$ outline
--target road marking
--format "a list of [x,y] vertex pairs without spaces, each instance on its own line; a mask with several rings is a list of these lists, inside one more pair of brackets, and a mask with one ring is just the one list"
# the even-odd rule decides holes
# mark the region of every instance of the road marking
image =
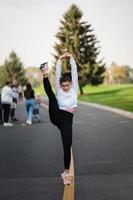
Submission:
[[74,163],[72,149],[71,152],[71,157],[70,170],[70,174],[72,174],[73,178],[72,180],[72,184],[70,185],[65,185],[64,188],[63,200],[74,200]]

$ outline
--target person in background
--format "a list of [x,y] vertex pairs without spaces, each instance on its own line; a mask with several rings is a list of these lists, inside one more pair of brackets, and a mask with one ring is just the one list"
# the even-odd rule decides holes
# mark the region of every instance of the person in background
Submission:
[[18,88],[18,92],[19,98],[18,96],[19,101],[22,101],[23,99],[23,89],[22,85],[19,84]]
[[35,99],[34,90],[32,88],[30,83],[27,83],[26,85],[26,89],[24,91],[24,96],[26,99],[26,106],[27,118],[26,123],[27,125],[31,125],[32,123],[33,111],[35,103]]
[[1,97],[1,92],[0,95],[0,124],[3,124],[2,112],[2,108]]
[[7,81],[4,87],[2,88],[1,93],[1,99],[3,112],[4,116],[3,125],[5,127],[13,126],[13,124],[11,123],[9,123],[9,118],[11,105],[13,100],[13,98],[17,98],[17,94],[12,90],[11,86],[11,82]]
[[13,93],[14,91],[17,95],[17,98],[13,98],[11,106],[11,110],[10,114],[12,122],[15,122],[19,120],[17,119],[15,113],[18,100],[18,81],[17,80],[13,80],[12,84],[11,88],[12,86]]
[[33,112],[33,114],[38,121],[40,122],[41,121],[40,112],[41,102],[41,98],[39,94],[35,95],[35,102]]
[[[55,84],[56,88],[57,96],[53,93],[48,77],[48,66],[47,66],[43,68],[40,67],[41,72],[42,70],[43,76],[43,83],[45,91],[49,99],[49,114],[51,122],[56,126],[57,126],[60,131],[63,145],[64,155],[64,170],[61,176],[65,185],[73,183],[72,182],[72,175],[69,171],[71,158],[72,135],[72,133],[73,115],[76,109],[77,105],[77,95],[78,81],[77,66],[75,61],[72,55],[68,52],[67,52],[62,55],[59,58],[56,65],[55,80]],[[71,76],[66,73],[65,72],[62,76],[61,73],[61,69],[62,59],[67,59],[68,57],[71,67]],[[40,66],[45,66],[45,63]]]

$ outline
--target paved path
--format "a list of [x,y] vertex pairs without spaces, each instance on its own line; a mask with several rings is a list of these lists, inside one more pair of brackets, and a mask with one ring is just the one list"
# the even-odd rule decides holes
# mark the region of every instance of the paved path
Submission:
[[73,145],[73,149],[75,164],[75,199],[78,200],[133,200],[133,120],[123,117],[120,115],[93,107],[88,107],[84,105],[80,105],[76,115],[75,121],[74,132]]
[[[73,148],[75,175],[75,200],[133,200],[133,120],[121,116],[104,110],[84,105],[80,105],[75,116],[74,121]],[[0,200],[62,200],[64,189],[60,175],[63,168],[63,162],[62,158],[63,154],[60,135],[58,129],[51,125],[48,118],[47,110],[43,107],[41,113],[43,122],[39,123],[35,123],[30,127],[25,127],[21,126],[25,119],[25,113],[21,110],[25,107],[20,104],[18,110],[17,115],[20,120],[14,127],[8,128],[0,127]]]

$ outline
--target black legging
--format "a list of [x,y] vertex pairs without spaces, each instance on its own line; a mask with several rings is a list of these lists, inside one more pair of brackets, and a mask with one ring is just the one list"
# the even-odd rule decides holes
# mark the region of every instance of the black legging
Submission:
[[0,123],[3,123],[2,112],[2,105],[0,108]]
[[3,111],[4,117],[4,122],[7,123],[8,123],[9,119],[10,111],[10,104],[2,104]]
[[49,113],[50,119],[53,124],[58,127],[61,133],[62,140],[64,153],[64,163],[65,169],[67,169],[69,170],[71,158],[71,154],[72,136],[72,130],[73,118],[73,114],[69,112],[62,110],[59,109],[58,103],[54,93],[53,92],[48,78],[44,78],[43,81],[44,88],[47,95],[49,99]]

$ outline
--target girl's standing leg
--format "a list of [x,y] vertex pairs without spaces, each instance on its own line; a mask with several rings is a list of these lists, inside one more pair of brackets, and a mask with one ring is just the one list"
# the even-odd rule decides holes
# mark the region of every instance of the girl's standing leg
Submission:
[[71,184],[72,180],[72,174],[69,173],[70,164],[71,160],[71,154],[72,138],[72,130],[73,118],[73,114],[71,113],[66,112],[68,111],[64,111],[60,110],[61,114],[61,130],[60,128],[61,132],[62,139],[64,154],[64,166],[65,170],[64,171],[61,175],[61,176],[63,179],[63,181],[65,185],[67,184]]
[[61,117],[61,134],[63,146],[64,154],[64,164],[65,170],[69,170],[71,158],[71,154],[72,138],[72,130],[73,118],[73,114],[71,113],[66,112],[68,111],[62,111],[61,109],[60,113]]
[[61,133],[63,146],[64,154],[64,164],[65,170],[69,171],[71,158],[71,154],[72,138],[72,125],[66,125],[68,126],[63,126],[61,129]]

